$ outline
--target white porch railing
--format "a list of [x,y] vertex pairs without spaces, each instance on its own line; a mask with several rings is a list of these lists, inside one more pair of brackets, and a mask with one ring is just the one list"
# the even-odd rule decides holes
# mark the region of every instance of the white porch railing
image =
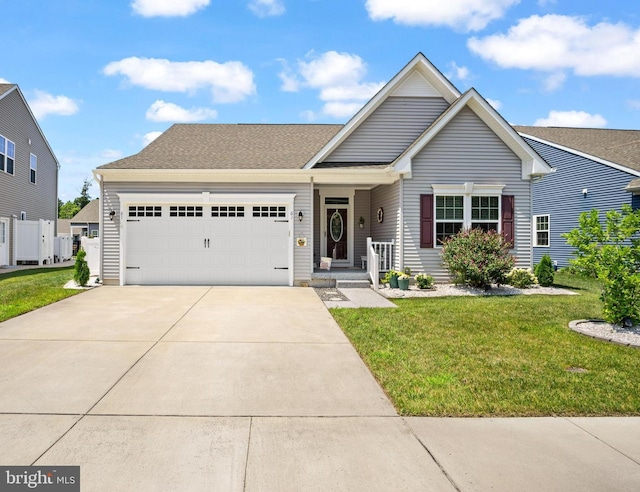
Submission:
[[393,251],[394,241],[384,242],[374,242],[369,236],[367,239],[367,271],[370,277],[375,290],[379,289],[378,288],[380,272],[386,272],[392,269],[393,261]]

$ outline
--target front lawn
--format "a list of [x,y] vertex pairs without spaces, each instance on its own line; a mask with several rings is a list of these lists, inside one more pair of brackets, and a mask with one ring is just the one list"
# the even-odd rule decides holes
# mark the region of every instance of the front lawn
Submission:
[[570,320],[601,317],[598,282],[557,273],[555,285],[571,288],[579,292],[579,296],[463,297],[395,299],[398,309],[332,309],[333,315],[391,399],[399,413],[405,415],[453,416],[640,415],[640,392],[637,387],[640,374],[640,349],[625,347],[594,340],[568,330]]
[[22,270],[4,274],[0,274],[0,322],[77,294],[81,290],[63,289],[64,284],[73,278],[73,266],[63,268],[49,268]]

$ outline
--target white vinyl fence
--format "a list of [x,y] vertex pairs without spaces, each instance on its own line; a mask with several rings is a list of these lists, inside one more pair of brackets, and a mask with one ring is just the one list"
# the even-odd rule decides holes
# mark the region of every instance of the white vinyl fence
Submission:
[[54,222],[49,220],[41,220],[35,221],[20,221],[16,220],[14,223],[15,237],[15,262],[36,262],[40,265],[53,263],[54,257]]
[[92,276],[99,276],[100,266],[100,238],[89,238],[84,235],[81,239],[81,247],[85,250],[86,254],[86,260],[89,267],[91,277]]
[[68,235],[59,235],[54,240],[54,256],[56,262],[61,262],[66,261],[72,258],[73,254],[73,240],[72,236]]

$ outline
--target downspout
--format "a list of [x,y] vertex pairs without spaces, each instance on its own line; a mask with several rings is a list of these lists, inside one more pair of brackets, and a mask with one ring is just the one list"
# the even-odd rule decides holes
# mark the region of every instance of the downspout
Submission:
[[[530,255],[529,268],[533,269],[534,260],[533,253],[533,244],[534,240],[533,233],[534,235],[533,212],[533,186],[534,180],[533,177],[530,181],[530,188],[529,211],[529,226],[530,236],[529,245]],[[516,236],[515,221],[515,209],[514,212],[514,241]],[[550,243],[550,236],[549,238],[549,245]]]
[[404,216],[403,212],[404,194],[404,175],[400,173],[399,190],[399,216],[400,228],[398,238],[398,266],[400,271],[404,271]]
[[314,186],[314,179],[312,175],[310,178],[310,225],[311,223],[309,238],[310,236],[310,240],[308,246],[311,248],[310,261],[309,265],[310,269],[309,279],[311,280],[314,272],[314,259],[315,249],[314,226],[315,215],[314,204],[315,199]]
[[104,242],[104,224],[103,220],[104,210],[104,204],[102,176],[93,171],[94,178],[99,185],[99,240],[100,244],[99,253],[99,276],[100,280],[104,283],[103,261]]

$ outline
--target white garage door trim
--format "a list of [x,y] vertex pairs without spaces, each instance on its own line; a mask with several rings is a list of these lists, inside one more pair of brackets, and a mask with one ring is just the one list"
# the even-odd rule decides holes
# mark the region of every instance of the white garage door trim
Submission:
[[294,202],[296,194],[290,193],[285,194],[281,193],[272,194],[268,193],[261,194],[251,193],[219,193],[204,192],[196,193],[117,193],[120,203],[120,243],[119,247],[120,263],[119,267],[120,273],[120,285],[125,285],[127,232],[126,228],[127,220],[127,212],[130,205],[163,205],[174,204],[178,205],[189,204],[218,205],[231,205],[238,204],[251,205],[255,204],[266,205],[286,205],[289,215],[289,231],[288,258],[289,286],[293,286],[294,274],[294,234],[293,230],[294,224],[293,220]]

